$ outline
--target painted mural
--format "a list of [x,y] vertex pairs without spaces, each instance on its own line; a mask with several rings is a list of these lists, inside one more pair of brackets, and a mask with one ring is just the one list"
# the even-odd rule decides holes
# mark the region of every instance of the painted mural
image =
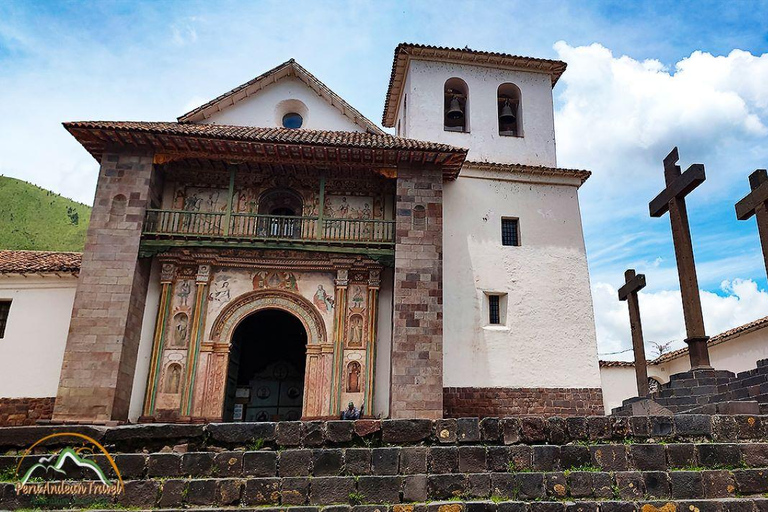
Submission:
[[[253,176],[250,183],[236,186],[232,199],[232,212],[248,214],[265,213],[260,202],[266,194],[280,188],[293,192],[301,198],[302,210],[298,215],[309,216],[319,216],[319,182],[303,180],[260,180]],[[357,219],[385,219],[385,193],[370,194],[363,191],[355,193],[355,184],[346,183],[352,190],[341,193],[328,190],[325,196],[324,216],[330,218]],[[173,185],[167,190],[164,202],[164,208],[194,212],[206,212],[221,213],[226,212],[228,201],[228,192],[227,188],[180,185]]]
[[317,308],[326,324],[326,332],[332,332],[333,324],[333,303],[334,277],[332,273],[312,272],[293,272],[285,270],[257,269],[250,270],[242,269],[225,269],[214,271],[211,284],[206,319],[206,325],[209,329],[227,303],[246,293],[256,290],[272,289],[289,291],[298,294],[312,302]]
[[226,212],[228,201],[228,192],[226,189],[183,186],[176,189],[173,194],[172,209],[193,212],[210,212],[217,213]]

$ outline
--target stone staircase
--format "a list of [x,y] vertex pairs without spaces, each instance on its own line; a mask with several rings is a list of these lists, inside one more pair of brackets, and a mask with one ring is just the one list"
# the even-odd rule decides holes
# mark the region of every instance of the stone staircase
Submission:
[[[663,385],[658,393],[651,397],[656,403],[674,413],[699,413],[712,414],[721,412],[722,406],[726,404],[737,412],[755,412],[768,413],[768,358],[757,362],[757,368],[737,375],[729,371],[717,370],[694,370],[672,375],[669,382]],[[626,414],[629,410],[629,406],[639,398],[624,400],[622,406],[613,410],[613,414]]]
[[[184,424],[151,424],[114,427],[78,426],[9,427],[0,429],[0,480],[0,510],[47,509],[247,510],[301,512],[422,512],[711,511],[768,511],[768,416],[733,416],[686,414],[677,416],[545,417],[425,420],[379,420],[190,425]],[[90,436],[108,449],[124,481],[124,491],[115,497],[51,498],[17,495],[14,485],[19,456],[37,440],[56,432],[73,432]],[[72,444],[73,438],[52,438],[40,454]],[[22,473],[41,456],[22,458]],[[101,467],[109,467],[104,454],[91,457]],[[85,475],[67,474],[74,482]]]

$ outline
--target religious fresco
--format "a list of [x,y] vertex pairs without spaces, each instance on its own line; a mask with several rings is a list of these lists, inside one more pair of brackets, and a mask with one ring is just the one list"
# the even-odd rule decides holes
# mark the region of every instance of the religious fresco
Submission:
[[171,209],[176,210],[182,210],[192,212],[212,212],[217,213],[226,212],[228,201],[228,193],[227,189],[180,186],[174,190],[172,197]]
[[318,309],[324,313],[330,313],[334,307],[334,299],[331,293],[326,290],[322,284],[319,284],[315,293],[313,297],[313,302]]
[[[296,215],[305,216],[318,216],[320,208],[319,181],[316,177],[305,179],[249,176],[240,178],[235,187],[232,199],[232,209],[233,213],[248,214],[264,213],[264,205],[260,204],[270,192],[282,189],[292,192],[301,198],[302,210]],[[366,187],[361,188],[365,181],[339,181],[330,181],[325,195],[324,216],[328,218],[349,219],[385,219],[385,194]],[[228,205],[228,188],[213,186],[191,186],[170,182],[166,188],[163,204],[163,208],[183,211],[225,213]],[[334,190],[333,185],[344,188]]]
[[188,340],[189,324],[189,317],[185,312],[180,312],[173,316],[172,326],[173,332],[169,346],[177,348],[185,348]]
[[297,279],[294,273],[285,271],[257,271],[253,278],[253,290],[266,289],[280,289],[298,292],[298,284]]
[[214,271],[209,294],[206,315],[206,325],[209,330],[217,317],[228,303],[235,300],[243,294],[259,290],[281,290],[298,294],[313,303],[317,308],[325,322],[327,332],[331,332],[333,327],[333,295],[334,291],[333,274],[321,272],[294,272],[286,270],[258,269],[249,270],[243,269],[223,269]]
[[349,219],[366,219],[383,218],[382,208],[380,199],[366,196],[328,195],[325,200],[324,213],[325,217]]

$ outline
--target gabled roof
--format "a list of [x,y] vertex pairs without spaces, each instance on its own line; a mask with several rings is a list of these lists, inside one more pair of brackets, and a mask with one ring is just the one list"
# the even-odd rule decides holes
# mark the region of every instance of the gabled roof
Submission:
[[52,273],[69,273],[74,274],[79,272],[83,254],[74,252],[61,252],[14,250],[0,250],[0,274],[29,274]]
[[109,147],[135,147],[152,151],[157,159],[164,161],[186,158],[207,158],[230,161],[323,165],[343,165],[363,167],[392,167],[401,164],[431,165],[440,167],[446,179],[456,179],[467,155],[467,150],[444,144],[396,137],[385,133],[377,134],[358,132],[271,128],[165,122],[140,122],[85,121],[64,123],[64,127],[98,160]]
[[[712,347],[729,341],[735,339],[744,334],[758,330],[768,326],[768,316],[766,316],[740,326],[731,329],[711,337],[707,343],[708,347]],[[649,365],[658,365],[684,356],[688,354],[688,348],[686,347],[664,354],[648,362]],[[600,367],[634,367],[634,362],[628,361],[606,361],[600,360]]]
[[384,127],[393,127],[409,60],[414,59],[454,62],[479,66],[497,67],[550,74],[552,88],[566,69],[567,64],[562,61],[527,57],[503,53],[472,50],[468,48],[463,49],[406,43],[400,43],[395,50],[394,58],[382,121]]
[[179,123],[188,123],[201,121],[209,117],[211,113],[220,111],[232,106],[240,101],[285,78],[292,77],[299,79],[344,115],[370,133],[377,134],[384,133],[380,128],[368,119],[295,61],[293,58],[274,68],[200,106],[178,118]]

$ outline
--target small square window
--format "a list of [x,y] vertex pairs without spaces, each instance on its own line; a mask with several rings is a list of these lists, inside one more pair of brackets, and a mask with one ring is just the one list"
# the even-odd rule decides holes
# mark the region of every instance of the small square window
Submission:
[[493,325],[497,325],[501,323],[500,310],[500,295],[488,295],[489,315],[489,324]]
[[4,338],[11,302],[11,301],[0,301],[0,338]]
[[510,218],[502,218],[502,245],[507,246],[520,246],[519,227],[519,220]]

